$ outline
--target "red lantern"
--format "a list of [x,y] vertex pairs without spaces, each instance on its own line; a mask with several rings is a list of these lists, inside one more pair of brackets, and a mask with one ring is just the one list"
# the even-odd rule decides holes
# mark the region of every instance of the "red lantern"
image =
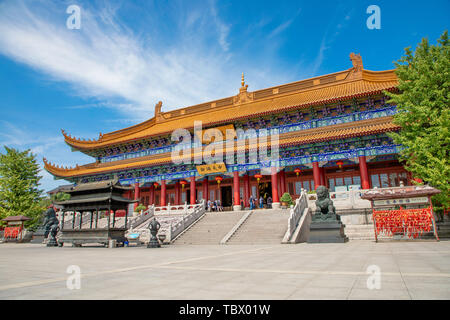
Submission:
[[345,163],[341,160],[337,161],[336,164],[340,167],[338,168],[342,168],[342,165]]
[[297,177],[298,177],[301,172],[301,169],[297,168],[293,171],[296,173]]
[[263,176],[260,174],[255,174],[254,177],[257,179],[258,185],[260,180]]
[[218,177],[215,177],[216,182],[219,184],[220,184],[223,179],[221,176],[216,176]]
[[153,185],[154,185],[155,189],[157,189],[159,185],[156,181]]
[[181,180],[180,183],[182,187],[182,190],[184,190],[184,186],[188,184],[188,182],[184,180]]

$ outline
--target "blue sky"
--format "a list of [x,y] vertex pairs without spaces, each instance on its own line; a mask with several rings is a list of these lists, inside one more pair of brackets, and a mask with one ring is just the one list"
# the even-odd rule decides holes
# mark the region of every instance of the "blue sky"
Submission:
[[[155,103],[162,99],[164,111],[237,94],[243,71],[250,91],[347,69],[351,67],[349,52],[361,53],[365,69],[385,70],[394,68],[393,61],[399,59],[408,45],[414,47],[425,36],[433,43],[449,26],[450,1],[317,1],[215,1],[211,0],[191,1],[187,0],[173,1],[34,1],[6,0],[0,2],[0,144],[21,149],[30,148],[37,156],[41,165],[43,156],[54,163],[71,166],[91,162],[91,158],[79,152],[72,152],[64,142],[60,128],[77,137],[97,138],[100,131],[105,133],[135,124],[152,117]],[[81,29],[66,28],[67,6],[77,4],[81,10]],[[381,12],[381,29],[367,29],[366,22],[368,16],[366,10],[369,5],[379,5]],[[42,169],[42,188],[47,190],[67,182],[55,179]]]

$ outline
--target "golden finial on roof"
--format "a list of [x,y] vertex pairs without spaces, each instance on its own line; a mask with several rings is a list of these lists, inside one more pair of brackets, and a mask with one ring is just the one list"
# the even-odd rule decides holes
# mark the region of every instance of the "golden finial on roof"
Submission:
[[242,72],[241,82],[241,86],[244,87],[245,83],[244,76],[244,72]]

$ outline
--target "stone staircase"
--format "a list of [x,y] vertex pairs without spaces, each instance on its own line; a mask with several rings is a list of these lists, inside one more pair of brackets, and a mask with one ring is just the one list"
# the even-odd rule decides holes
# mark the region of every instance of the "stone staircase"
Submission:
[[356,224],[355,225],[349,224],[345,224],[345,230],[344,228],[345,235],[349,238],[350,242],[352,240],[371,240],[375,241],[374,230],[373,224],[360,224],[362,225]]
[[222,239],[235,225],[245,213],[245,211],[230,211],[226,212],[207,212],[204,217],[197,222],[172,243],[176,245],[189,244],[199,245],[208,244],[219,244]]
[[437,223],[437,230],[439,238],[447,239],[450,238],[450,220],[447,215],[444,219],[444,221],[442,222]]
[[255,210],[229,240],[226,244],[279,244],[281,243],[286,232],[290,211],[286,209],[279,209],[277,210]]

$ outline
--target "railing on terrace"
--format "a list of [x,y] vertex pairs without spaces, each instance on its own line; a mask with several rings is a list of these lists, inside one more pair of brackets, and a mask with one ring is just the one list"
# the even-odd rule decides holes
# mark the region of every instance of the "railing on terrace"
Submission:
[[166,214],[189,214],[193,212],[197,209],[201,207],[205,207],[205,203],[202,199],[201,202],[197,204],[189,204],[189,205],[186,203],[182,205],[173,205],[169,204],[166,206],[158,206],[154,208],[154,213],[155,215]]
[[[361,199],[361,195],[367,191],[363,190],[349,190],[351,191],[334,192],[330,192],[330,197],[334,205],[337,210],[344,209],[362,209],[371,208],[370,201]],[[317,200],[317,196],[314,192],[309,194],[307,194],[308,204],[314,211],[316,207],[315,202]]]
[[197,204],[192,207],[192,211],[181,219],[180,221],[175,224],[171,225],[167,230],[169,234],[166,234],[166,238],[168,242],[173,240],[185,230],[189,227],[202,216],[206,213],[206,204],[204,200],[201,200],[201,204]]
[[141,225],[147,221],[152,217],[154,216],[155,208],[155,206],[154,205],[150,205],[146,211],[144,211],[141,213],[136,217],[129,218],[129,225],[131,229],[135,228]]
[[303,214],[308,207],[308,195],[305,189],[301,189],[301,195],[295,200],[295,204],[293,208],[290,209],[290,216],[288,220],[288,227],[286,233],[284,237],[284,241],[289,241],[293,234]]

